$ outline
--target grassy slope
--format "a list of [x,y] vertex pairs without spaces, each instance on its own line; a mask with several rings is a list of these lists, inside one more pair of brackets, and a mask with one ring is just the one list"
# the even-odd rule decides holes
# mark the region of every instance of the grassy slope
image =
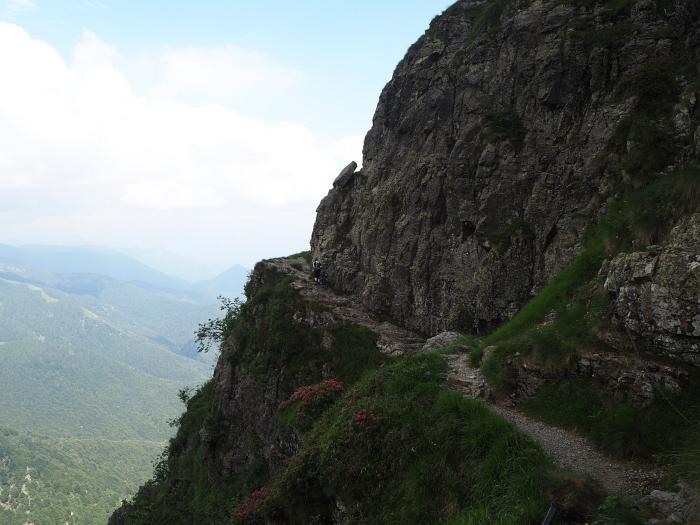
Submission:
[[[503,524],[532,523],[543,516],[557,486],[561,485],[548,461],[537,446],[475,401],[468,400],[444,387],[445,360],[435,354],[400,360],[391,365],[369,373],[324,414],[307,437],[304,447],[272,485],[272,495],[261,504],[258,514],[274,517],[288,523],[322,522],[333,514],[335,496],[349,507],[353,523],[416,523]],[[256,512],[238,516],[243,523],[255,523]]]
[[[495,345],[495,350],[481,367],[491,386],[506,394],[512,386],[508,363],[511,359],[532,361],[551,374],[566,375],[579,349],[617,352],[604,344],[595,333],[609,329],[610,307],[608,298],[597,275],[603,260],[623,251],[636,250],[665,238],[671,226],[681,217],[698,209],[700,201],[700,170],[687,169],[649,183],[639,189],[629,191],[623,199],[612,204],[602,222],[590,230],[588,240],[581,254],[557,276],[510,321],[476,344],[477,350],[472,357],[473,364],[478,364],[485,347]],[[690,381],[692,387],[672,402],[681,409],[685,417],[681,416],[662,399],[643,409],[612,401],[593,380],[574,380],[564,377],[559,382],[544,389],[524,406],[526,411],[549,422],[576,429],[586,434],[606,450],[623,456],[646,457],[663,452],[682,453],[686,444],[698,430],[696,421],[700,421],[700,394],[695,387],[697,380]],[[545,316],[554,313],[555,320],[544,326]]]
[[179,356],[137,334],[103,319],[92,310],[88,311],[75,297],[49,289],[40,289],[2,280],[0,286],[3,301],[0,310],[0,352],[4,365],[0,370],[0,381],[3,385],[3,395],[0,399],[1,424],[46,435],[66,437],[97,437],[109,439],[133,439],[162,440],[168,433],[166,420],[176,415],[179,408],[177,400],[173,395],[181,386],[205,380],[207,366]]

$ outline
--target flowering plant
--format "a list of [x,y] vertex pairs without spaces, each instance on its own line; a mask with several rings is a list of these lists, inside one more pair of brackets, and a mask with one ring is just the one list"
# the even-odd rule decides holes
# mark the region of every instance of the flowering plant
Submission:
[[243,523],[249,518],[259,513],[263,505],[272,495],[272,490],[266,486],[251,493],[245,501],[237,507],[236,515],[239,521]]
[[343,384],[335,379],[327,379],[318,384],[314,385],[300,387],[291,395],[289,399],[281,403],[280,408],[285,408],[297,401],[304,405],[312,404],[322,400],[328,399],[330,395],[340,393],[343,388]]

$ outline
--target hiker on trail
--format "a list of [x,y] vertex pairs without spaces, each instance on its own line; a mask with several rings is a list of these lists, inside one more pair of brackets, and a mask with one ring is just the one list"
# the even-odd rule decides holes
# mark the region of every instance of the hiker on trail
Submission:
[[321,264],[320,262],[317,258],[313,263],[313,276],[314,282],[319,283],[320,285],[321,279]]

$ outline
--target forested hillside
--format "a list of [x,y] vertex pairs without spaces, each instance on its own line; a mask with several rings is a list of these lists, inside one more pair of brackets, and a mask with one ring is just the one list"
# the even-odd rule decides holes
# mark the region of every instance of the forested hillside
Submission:
[[193,338],[197,325],[218,312],[218,306],[197,291],[167,288],[140,282],[126,282],[100,274],[57,274],[38,269],[21,266],[14,261],[0,264],[0,382],[3,391],[0,401],[0,523],[50,525],[61,523],[92,525],[106,521],[109,511],[149,476],[155,460],[172,431],[168,423],[184,408],[176,395],[183,387],[196,387],[210,375],[213,355],[197,354]]

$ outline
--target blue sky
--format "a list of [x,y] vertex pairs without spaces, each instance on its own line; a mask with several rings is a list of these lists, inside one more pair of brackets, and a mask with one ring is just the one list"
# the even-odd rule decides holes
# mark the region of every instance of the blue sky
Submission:
[[212,1],[0,0],[0,44],[14,53],[0,53],[0,73],[10,84],[0,86],[0,136],[9,138],[0,149],[0,189],[6,197],[0,203],[0,243],[99,244],[128,251],[168,271],[199,278],[236,263],[251,264],[258,259],[304,248],[308,243],[316,206],[339,170],[352,159],[360,161],[361,141],[370,124],[379,93],[408,47],[423,33],[431,19],[452,2],[441,0]]

